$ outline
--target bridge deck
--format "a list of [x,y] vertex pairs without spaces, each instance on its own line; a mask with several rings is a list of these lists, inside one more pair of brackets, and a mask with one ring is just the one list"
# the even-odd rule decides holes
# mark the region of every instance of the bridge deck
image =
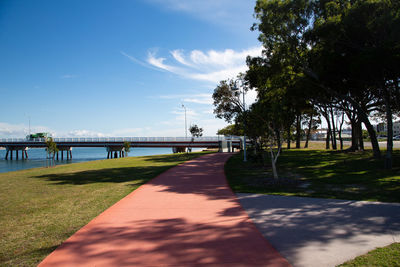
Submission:
[[[112,137],[110,138],[53,138],[53,141],[60,147],[100,147],[123,146],[125,142],[130,143],[131,147],[182,147],[220,147],[220,141],[228,141],[232,142],[232,147],[239,148],[241,141],[239,137],[226,138],[222,137],[203,137],[197,138],[175,137]],[[46,147],[46,138],[37,138],[29,140],[21,138],[8,138],[6,139],[0,139],[0,146],[7,147]]]

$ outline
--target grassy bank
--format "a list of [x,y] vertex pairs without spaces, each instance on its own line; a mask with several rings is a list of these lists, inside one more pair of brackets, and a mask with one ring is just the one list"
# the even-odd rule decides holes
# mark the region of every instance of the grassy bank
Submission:
[[374,201],[395,202],[400,202],[400,150],[394,150],[394,165],[392,170],[383,170],[383,159],[379,160],[372,159],[372,151],[361,153],[348,153],[329,150],[315,149],[293,149],[284,151],[278,160],[278,173],[282,180],[278,183],[273,180],[268,154],[264,166],[261,161],[253,161],[243,162],[241,155],[236,155],[227,162],[225,169],[229,183],[235,192],[262,193],[316,197]]
[[61,165],[54,168],[40,168],[0,174],[0,266],[35,266],[47,255],[66,239],[96,216],[116,202],[143,184],[169,168],[205,153],[201,153],[181,154],[126,158],[87,162],[68,165]]
[[387,267],[400,266],[400,243],[394,243],[390,245],[382,248],[376,249],[367,253],[367,254],[360,256],[339,266],[342,267],[368,266],[374,266]]

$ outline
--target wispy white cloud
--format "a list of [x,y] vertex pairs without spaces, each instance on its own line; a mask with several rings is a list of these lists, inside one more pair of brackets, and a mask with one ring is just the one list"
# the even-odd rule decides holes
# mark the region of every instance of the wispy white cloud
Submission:
[[164,65],[164,60],[165,62],[166,58],[158,57],[156,57],[155,52],[150,52],[149,51],[147,60],[149,64],[154,66],[159,69],[167,71],[174,73],[181,73],[185,71],[183,70],[180,69],[180,68],[165,64]]
[[183,52],[182,50],[174,50],[170,52],[174,59],[180,63],[187,66],[192,67],[193,67],[193,65],[187,62],[184,57]]
[[209,105],[213,103],[212,96],[209,94],[195,94],[197,95],[193,95],[183,98],[183,102],[186,102],[200,104],[204,104]]
[[159,98],[164,99],[178,99],[180,102],[185,103],[189,103],[204,104],[209,105],[213,103],[212,96],[211,94],[186,94],[178,95],[180,94],[176,95],[160,95]]
[[235,51],[231,49],[227,49],[222,51],[210,50],[206,52],[198,50],[193,50],[185,55],[184,50],[174,50],[170,52],[172,56],[170,64],[166,62],[169,61],[164,57],[158,57],[154,51],[148,53],[147,63],[155,67],[160,70],[170,72],[185,78],[216,83],[223,80],[236,77],[239,73],[247,70],[247,67],[245,63],[247,56],[257,56],[261,55],[262,47],[254,47],[240,51]]
[[127,58],[131,61],[147,68],[149,68],[155,70],[159,70],[159,68],[156,68],[151,65],[136,58],[130,55],[123,51],[120,51],[121,55],[125,56]]
[[217,25],[230,26],[232,30],[236,30],[241,27],[244,30],[248,30],[251,26],[254,20],[252,15],[255,2],[246,0],[242,1],[222,0],[143,0],[147,2],[154,4],[159,7],[177,12],[186,13],[197,18]]

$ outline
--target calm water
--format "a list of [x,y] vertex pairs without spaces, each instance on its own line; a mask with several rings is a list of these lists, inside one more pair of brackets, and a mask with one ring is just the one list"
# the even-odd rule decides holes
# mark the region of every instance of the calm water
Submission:
[[[19,152],[19,160],[15,160],[15,151],[13,154],[13,160],[5,160],[6,150],[0,150],[0,172],[6,172],[39,167],[45,167],[47,163],[46,160],[46,153],[45,149],[29,149],[28,154],[29,160],[21,160],[21,152]],[[106,159],[107,157],[107,152],[105,148],[73,148],[72,153],[73,160],[66,160],[66,154],[64,151],[64,160],[55,161],[57,165],[74,163],[88,161]],[[131,148],[131,150],[129,153],[129,157],[138,156],[156,155],[163,154],[172,154],[172,148]],[[61,153],[59,157],[61,159]]]

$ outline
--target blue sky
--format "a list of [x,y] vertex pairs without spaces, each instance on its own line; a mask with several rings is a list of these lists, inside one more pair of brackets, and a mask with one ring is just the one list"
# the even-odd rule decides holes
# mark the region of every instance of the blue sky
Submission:
[[[0,109],[0,137],[22,137],[28,133],[29,117],[32,132],[47,131],[59,137],[74,136],[184,136],[184,111],[181,104],[187,106],[187,122],[204,127],[205,135],[215,135],[217,130],[225,126],[225,122],[214,117],[211,94],[220,80],[234,77],[240,72],[246,70],[245,59],[247,55],[259,55],[261,50],[256,33],[249,30],[254,20],[252,15],[255,1],[243,0],[123,0],[114,1],[94,0],[62,0],[58,1],[2,0],[0,4],[0,91],[2,98]],[[247,96],[250,103],[254,97],[253,92]]]

